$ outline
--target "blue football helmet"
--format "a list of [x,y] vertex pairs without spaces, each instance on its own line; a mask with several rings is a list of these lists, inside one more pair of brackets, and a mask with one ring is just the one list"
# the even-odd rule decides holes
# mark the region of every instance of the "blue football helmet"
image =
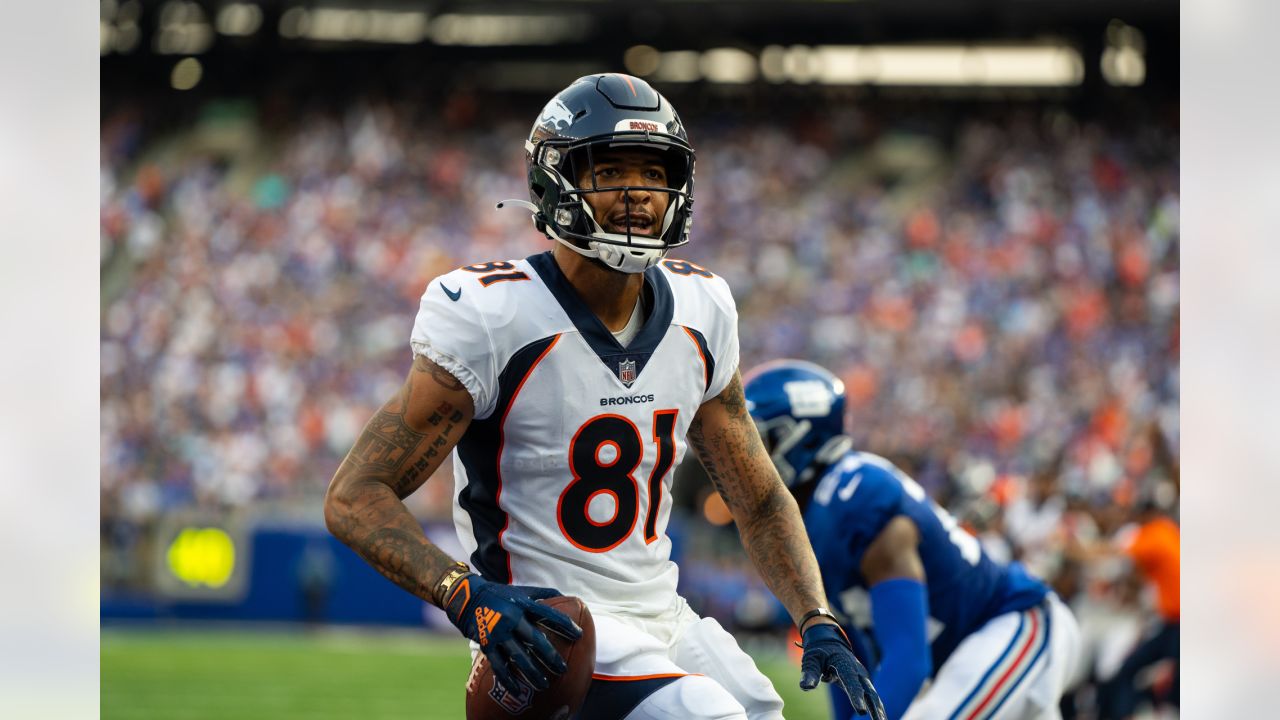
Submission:
[[817,479],[823,471],[852,447],[851,439],[844,434],[843,420],[846,398],[843,383],[830,372],[815,364],[798,360],[776,360],[754,368],[744,377],[744,390],[748,410],[754,419],[777,470],[788,487],[795,488]]

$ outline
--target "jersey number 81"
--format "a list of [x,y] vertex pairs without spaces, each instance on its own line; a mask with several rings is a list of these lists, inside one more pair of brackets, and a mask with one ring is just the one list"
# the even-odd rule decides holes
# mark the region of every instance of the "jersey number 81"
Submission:
[[[639,429],[629,418],[615,414],[603,414],[590,419],[578,429],[569,446],[569,466],[573,479],[560,495],[557,507],[557,517],[561,532],[576,548],[593,553],[607,552],[622,543],[631,533],[639,516],[640,489],[634,474],[643,459],[644,447]],[[658,539],[656,525],[664,479],[673,464],[675,452],[675,429],[678,410],[656,410],[653,415],[653,440],[657,447],[657,458],[649,478],[644,530],[646,545]],[[614,502],[614,513],[610,519],[601,521],[592,518],[588,511],[592,501],[601,494],[612,495]],[[609,446],[613,448],[610,459],[602,457],[603,449]]]

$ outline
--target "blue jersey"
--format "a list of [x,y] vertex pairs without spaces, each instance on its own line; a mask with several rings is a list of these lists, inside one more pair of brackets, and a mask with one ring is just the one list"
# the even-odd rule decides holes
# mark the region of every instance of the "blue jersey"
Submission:
[[984,554],[978,540],[958,525],[952,516],[929,499],[918,483],[884,459],[868,453],[849,452],[820,479],[803,517],[828,593],[859,630],[872,629],[869,590],[860,570],[864,552],[894,516],[907,516],[918,528],[920,539],[918,549],[926,579],[929,615],[927,631],[935,672],[964,638],[997,615],[1029,608],[1041,602],[1049,591],[1043,582],[1031,576],[1017,562],[1002,567]]

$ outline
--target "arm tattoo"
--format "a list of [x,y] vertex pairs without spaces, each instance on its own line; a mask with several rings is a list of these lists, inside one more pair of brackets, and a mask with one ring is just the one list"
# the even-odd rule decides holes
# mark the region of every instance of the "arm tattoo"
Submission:
[[[401,498],[406,497],[425,481],[428,467],[433,471],[442,459],[442,449],[453,444],[456,426],[463,420],[463,412],[447,401],[441,401],[418,425],[426,425],[422,433],[410,426],[408,412],[416,375],[424,372],[451,391],[464,391],[463,386],[449,373],[425,357],[416,356],[413,369],[400,392],[369,421],[338,472],[383,472],[391,480],[390,484]],[[435,437],[424,448],[423,443],[433,433]],[[442,378],[448,378],[448,383],[442,382]]]
[[326,516],[331,532],[354,550],[379,572],[407,591],[428,601],[432,601],[432,585],[454,561],[428,540],[416,520],[386,485],[378,482],[364,482],[342,496],[336,496],[326,502]]
[[734,379],[719,396],[705,404],[691,423],[688,438],[712,483],[731,509],[747,552],[761,576],[795,619],[812,609],[826,604],[819,570],[796,503],[776,472],[746,408],[740,376],[736,374]]
[[[336,473],[325,500],[325,519],[330,530],[385,576],[413,594],[431,601],[431,585],[453,561],[427,540],[420,526],[401,501],[426,481],[459,439],[469,417],[459,405],[446,398],[466,391],[445,369],[418,355],[402,389],[371,418]],[[415,396],[415,387],[419,396],[427,392],[434,401]],[[428,375],[437,387],[424,381]]]

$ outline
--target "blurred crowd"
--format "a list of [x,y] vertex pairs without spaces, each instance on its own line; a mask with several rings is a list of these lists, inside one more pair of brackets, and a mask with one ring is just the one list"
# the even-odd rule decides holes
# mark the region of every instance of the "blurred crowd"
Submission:
[[[1154,607],[1120,555],[1102,552],[1129,532],[1139,505],[1176,513],[1178,437],[1178,139],[1176,127],[1091,122],[1053,108],[1013,106],[951,120],[920,112],[886,117],[846,106],[789,117],[684,112],[698,154],[693,241],[679,253],[728,279],[739,305],[743,369],[780,356],[813,360],[842,376],[849,396],[849,424],[856,446],[894,459],[969,525],[997,559],[1019,558],[1083,610],[1139,628]],[[523,212],[493,209],[496,200],[527,197],[522,142],[537,107],[495,114],[480,113],[474,99],[460,95],[437,107],[364,100],[335,111],[302,109],[282,122],[256,122],[253,116],[149,136],[138,112],[125,107],[103,117],[101,172],[101,408],[103,580],[106,587],[143,583],[133,552],[156,519],[175,512],[235,513],[249,507],[316,517],[325,485],[364,421],[398,387],[410,364],[409,329],[427,280],[463,264],[519,257],[550,248]],[[768,616],[769,604],[741,607],[757,582],[713,542],[685,542],[697,576],[722,580],[686,591],[712,605],[718,588],[735,588],[722,611],[749,628]],[[410,502],[424,518],[448,518],[451,480],[429,482]],[[694,502],[685,524],[695,527],[703,505]]]

